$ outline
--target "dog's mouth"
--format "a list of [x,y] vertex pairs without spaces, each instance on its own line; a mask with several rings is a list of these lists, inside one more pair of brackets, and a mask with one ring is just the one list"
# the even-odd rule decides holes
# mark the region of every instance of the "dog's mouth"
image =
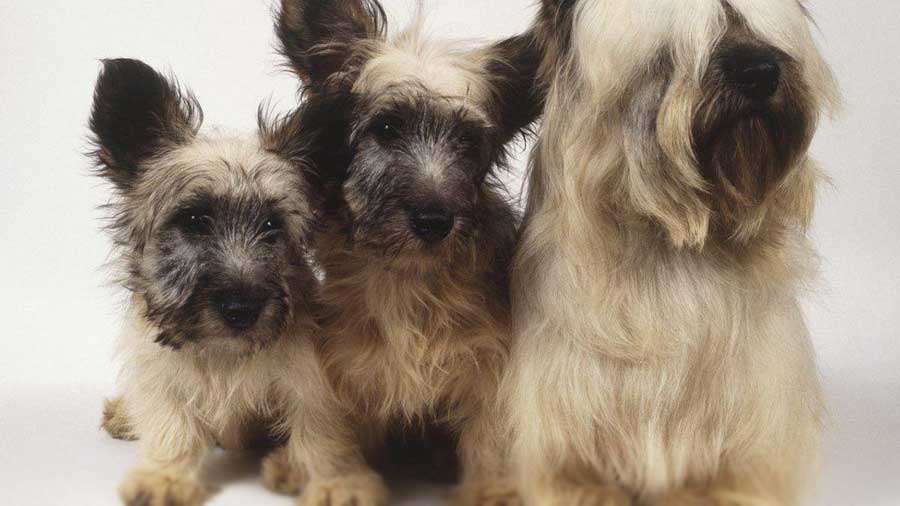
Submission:
[[803,144],[804,133],[807,129],[807,120],[800,105],[773,98],[768,100],[756,101],[745,100],[732,103],[731,110],[724,114],[711,115],[716,119],[709,121],[701,121],[711,116],[707,113],[698,114],[693,130],[694,144],[700,161],[704,161],[704,155],[713,152],[722,145],[730,146],[736,149],[751,148],[755,145],[768,145],[780,151],[795,149]]
[[287,302],[268,301],[261,309],[234,307],[224,308],[220,300],[210,300],[200,304],[194,304],[189,308],[164,318],[157,318],[158,332],[155,341],[163,346],[179,350],[189,345],[204,349],[236,354],[248,354],[263,350],[279,340],[287,327],[291,317]]
[[377,268],[418,277],[441,271],[468,268],[468,262],[474,261],[475,251],[468,242],[455,239],[438,245],[432,244],[419,244],[410,239],[404,247],[373,248],[369,247],[357,249],[354,255],[366,263]]
[[417,264],[421,267],[427,267],[446,266],[456,261],[460,252],[465,246],[459,234],[455,232],[439,243],[423,241],[411,235],[388,242],[357,242],[355,248],[360,252],[373,259],[388,265]]
[[231,308],[231,312],[222,308],[221,303],[215,303],[216,313],[225,338],[235,340],[241,340],[250,342],[261,347],[265,347],[278,340],[283,333],[290,319],[289,303],[285,300],[270,299],[264,302],[260,308],[254,308],[251,304],[250,308]]
[[797,104],[767,103],[762,105],[748,104],[711,124],[696,126],[695,157],[702,175],[710,185],[710,198],[723,222],[738,222],[752,210],[764,204],[796,164],[797,157],[803,152],[808,142],[809,122]]
[[724,142],[729,142],[737,136],[740,136],[744,130],[754,125],[766,125],[765,132],[768,137],[774,134],[768,126],[770,119],[770,112],[768,108],[763,106],[753,106],[745,109],[738,113],[734,114],[731,118],[709,128],[707,132],[701,134],[699,142],[695,141],[699,152],[705,152]]
[[355,252],[380,263],[390,264],[419,262],[422,266],[432,265],[445,265],[457,261],[460,255],[468,251],[471,245],[471,230],[470,220],[464,216],[443,216],[414,219],[406,212],[397,212],[388,220],[378,223],[364,223],[354,222],[347,231],[348,245]]

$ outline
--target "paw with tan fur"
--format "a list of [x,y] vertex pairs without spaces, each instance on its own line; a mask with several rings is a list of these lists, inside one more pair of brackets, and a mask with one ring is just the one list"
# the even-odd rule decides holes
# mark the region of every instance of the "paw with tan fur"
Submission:
[[634,500],[620,488],[615,486],[600,486],[571,485],[558,488],[552,496],[539,498],[534,503],[558,506],[632,506],[636,504]]
[[330,479],[314,479],[309,482],[298,501],[298,506],[387,506],[389,493],[382,479],[374,473],[365,473]]
[[208,496],[208,492],[195,478],[189,478],[173,473],[158,470],[138,469],[131,472],[120,487],[120,496],[126,506],[197,506],[203,503]]
[[520,496],[515,486],[512,482],[504,480],[498,480],[494,481],[486,481],[468,484],[464,484],[454,491],[453,496],[450,502],[451,506],[520,506],[523,504]]
[[116,398],[108,399],[104,401],[103,417],[101,426],[109,435],[115,439],[127,441],[134,441],[138,439],[127,415],[124,408],[123,400],[120,396]]
[[757,506],[761,504],[765,504],[771,506],[778,506],[777,504],[763,499],[736,492],[721,490],[680,489],[665,495],[659,499],[651,503],[651,506]]
[[284,446],[273,451],[264,458],[262,462],[262,478],[264,486],[271,491],[286,495],[298,495],[310,479],[305,470],[298,467],[290,462],[287,449]]

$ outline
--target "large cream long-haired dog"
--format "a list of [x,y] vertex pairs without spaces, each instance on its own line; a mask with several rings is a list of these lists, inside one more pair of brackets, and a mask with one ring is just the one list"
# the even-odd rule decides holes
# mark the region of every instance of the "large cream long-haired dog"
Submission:
[[509,390],[516,436],[515,455],[528,505],[657,505],[662,506],[797,505],[815,466],[823,410],[813,353],[796,296],[812,273],[815,256],[806,235],[819,173],[806,154],[821,110],[835,101],[832,79],[812,40],[804,7],[795,0],[544,0],[539,26],[545,54],[544,70],[550,86],[542,135],[533,161],[532,190],[513,278],[514,323],[517,333]]

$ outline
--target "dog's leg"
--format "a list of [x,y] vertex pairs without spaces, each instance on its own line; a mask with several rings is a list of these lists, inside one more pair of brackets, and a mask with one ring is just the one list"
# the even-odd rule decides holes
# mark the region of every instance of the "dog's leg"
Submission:
[[[776,469],[777,465],[773,465],[758,461],[751,464],[743,463],[738,471],[726,471],[705,487],[686,487],[674,490],[656,499],[647,501],[648,506],[796,506],[800,504],[799,498],[803,495],[803,486],[798,484],[801,480],[796,480],[790,469]],[[770,462],[777,463],[777,459]]]
[[461,484],[455,492],[452,502],[455,506],[516,506],[522,503],[511,475],[509,463],[509,445],[500,426],[500,416],[492,410],[484,410],[463,426],[459,442],[463,476]]
[[263,464],[264,483],[274,490],[301,494],[298,500],[300,505],[318,506],[322,505],[385,506],[388,502],[388,490],[381,477],[367,465],[360,443],[360,434],[355,430],[335,397],[312,350],[300,354],[297,360],[307,362],[292,368],[304,377],[285,378],[282,387],[286,401],[282,427],[289,436],[284,448],[272,453]]
[[266,488],[274,492],[286,495],[299,495],[308,481],[309,477],[305,467],[302,463],[295,464],[291,462],[289,447],[285,445],[278,448],[269,453],[263,460],[261,470],[263,483]]
[[574,482],[560,477],[556,477],[531,484],[529,496],[525,503],[530,506],[632,506],[637,503],[618,485],[604,485],[600,483]]
[[284,474],[280,479],[285,483],[278,488],[294,492],[302,488],[299,504],[305,506],[333,505],[384,506],[388,503],[388,490],[381,477],[369,467],[365,460],[356,436],[337,412],[325,417],[316,417],[307,409],[296,415],[292,421],[289,440],[283,451],[274,453],[268,461],[269,475],[267,483],[274,481],[277,476],[272,471],[278,467]]
[[662,498],[648,502],[653,506],[744,506],[769,504],[767,502],[757,503],[758,499],[733,497],[732,494],[724,490],[683,488],[664,495]]
[[[262,461],[262,476],[264,485],[271,491],[286,495],[299,495],[311,478],[304,462],[291,457],[292,452],[289,446],[286,444],[270,452]],[[374,454],[380,447],[385,438],[385,429],[379,424],[372,424],[371,426],[357,429],[355,436],[364,455]],[[355,443],[344,443],[355,447]]]
[[786,503],[771,497],[767,494],[756,491],[742,490],[732,485],[720,484],[705,488],[684,488],[673,491],[656,500],[648,502],[649,506],[794,506],[794,503]]
[[209,494],[200,481],[199,476],[202,459],[211,445],[211,439],[196,419],[177,407],[148,403],[144,408],[133,411],[138,431],[141,435],[141,463],[127,475],[120,488],[120,495],[126,506],[199,506]]
[[624,488],[613,482],[598,477],[595,470],[588,466],[570,461],[558,463],[561,467],[551,466],[555,459],[551,457],[554,453],[547,450],[536,441],[530,445],[523,445],[519,440],[516,455],[517,475],[520,492],[524,498],[523,503],[528,506],[637,506],[637,502]]
[[371,470],[366,472],[355,471],[345,475],[333,475],[329,478],[320,477],[311,479],[298,501],[299,506],[342,505],[367,506],[386,506],[388,502],[388,490],[381,477]]
[[124,397],[121,396],[105,400],[104,404],[103,415],[101,426],[112,438],[127,441],[136,441],[138,437],[129,419],[124,403]]

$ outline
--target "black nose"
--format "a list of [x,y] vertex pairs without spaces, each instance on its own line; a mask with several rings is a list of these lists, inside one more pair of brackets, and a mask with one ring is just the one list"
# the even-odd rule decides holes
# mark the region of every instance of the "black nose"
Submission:
[[264,303],[261,299],[248,297],[246,295],[234,294],[223,297],[219,303],[219,311],[225,323],[231,328],[237,330],[246,330],[253,326],[258,320],[263,308]]
[[756,55],[754,56],[746,56],[735,63],[731,70],[731,78],[739,92],[748,98],[756,100],[762,100],[770,98],[775,94],[778,88],[781,75],[781,71],[777,61],[773,57],[766,55]]
[[438,242],[447,237],[454,225],[454,215],[445,209],[436,207],[431,207],[426,209],[410,211],[410,225],[413,232],[417,237],[426,242],[433,243]]

